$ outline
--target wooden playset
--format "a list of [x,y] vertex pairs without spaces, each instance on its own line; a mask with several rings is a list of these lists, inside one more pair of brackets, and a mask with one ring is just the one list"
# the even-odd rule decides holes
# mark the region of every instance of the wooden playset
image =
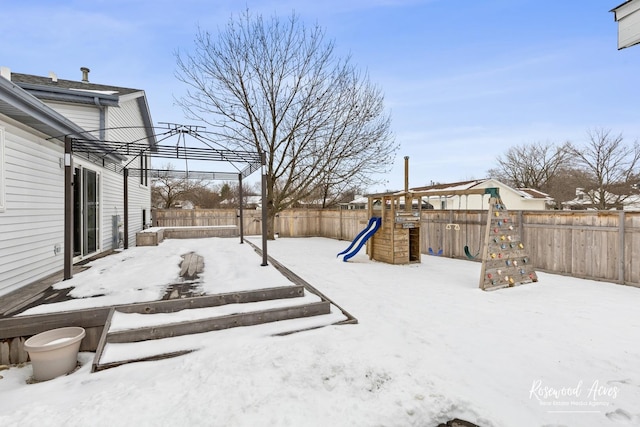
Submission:
[[408,190],[408,158],[405,158],[405,191],[368,195],[368,210],[369,218],[380,218],[377,229],[370,234],[367,249],[370,259],[393,264],[421,263],[421,212],[425,198],[478,195],[489,195],[488,215],[483,244],[480,252],[482,265],[479,287],[484,290],[491,290],[534,282],[538,280],[518,231],[509,218],[508,211],[500,198],[498,188],[414,192]]

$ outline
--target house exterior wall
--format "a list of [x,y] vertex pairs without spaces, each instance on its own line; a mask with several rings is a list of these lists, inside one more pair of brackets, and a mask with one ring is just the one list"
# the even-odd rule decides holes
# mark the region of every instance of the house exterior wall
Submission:
[[[136,97],[128,97],[121,103],[120,107],[108,107],[108,124],[107,139],[115,141],[143,141],[147,134],[144,129],[139,128],[143,122],[141,111]],[[135,234],[143,229],[143,210],[146,211],[146,222],[150,223],[151,207],[151,194],[149,181],[136,176],[129,176],[128,181],[128,229],[129,233],[128,240],[130,246],[135,246]],[[107,211],[118,212],[122,217],[124,209],[123,188],[123,179],[121,175],[118,180],[113,183],[119,187],[110,188],[105,192],[110,198],[105,200]],[[130,156],[125,163],[129,163],[129,169],[140,169],[140,157]],[[111,226],[111,213],[103,219],[110,228]],[[105,239],[111,241],[111,233]],[[145,161],[148,168],[148,156]]]
[[632,1],[626,2],[614,9],[615,19],[618,23],[618,49],[626,48],[640,43],[640,0],[634,0]]
[[[84,129],[88,131],[95,131],[101,128],[100,123],[100,110],[97,106],[87,105],[83,105],[50,101],[43,100],[44,103]],[[95,137],[99,137],[98,132],[91,132]]]
[[[473,189],[490,188],[498,188],[500,196],[505,206],[510,210],[546,210],[546,203],[544,199],[532,199],[524,198],[519,194],[508,188],[496,181],[489,180],[473,187]],[[442,203],[446,203],[444,209],[451,210],[463,209],[474,210],[488,209],[488,201],[490,196],[488,195],[477,195],[442,197],[434,196],[429,199],[429,203],[434,206],[434,209],[441,209]]]
[[64,199],[64,169],[60,166],[64,151],[61,145],[47,140],[41,135],[30,131],[25,127],[0,114],[0,128],[3,129],[5,150],[3,168],[5,176],[5,209],[0,212],[0,295],[4,294],[62,269],[63,265]]
[[[65,186],[63,161],[64,157],[64,146],[60,141],[47,139],[52,135],[46,135],[0,113],[0,296],[62,270],[64,266],[64,208]],[[124,219],[123,174],[88,160],[85,154],[79,153],[73,157],[74,167],[94,170],[99,176],[98,195],[99,219],[98,250],[91,255],[113,248],[113,216],[119,215],[121,224]],[[120,107],[104,107],[104,111],[92,105],[77,105],[46,101],[47,105],[86,130],[96,130],[100,128],[100,116],[103,112],[106,127],[130,126],[140,126],[144,123],[139,105],[134,96],[123,101]],[[150,223],[150,187],[136,175],[129,178],[129,245],[135,246],[135,233],[143,229],[143,210],[146,210],[146,220]],[[147,134],[143,128],[111,131],[111,135],[105,134],[107,140],[142,141]],[[131,167],[138,168],[141,160],[132,158]]]

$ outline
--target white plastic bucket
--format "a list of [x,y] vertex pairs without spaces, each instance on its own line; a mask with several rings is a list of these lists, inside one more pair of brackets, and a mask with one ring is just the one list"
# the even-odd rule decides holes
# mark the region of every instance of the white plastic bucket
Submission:
[[26,340],[24,344],[24,348],[29,354],[32,363],[33,371],[33,379],[36,381],[45,381],[68,373],[75,369],[77,365],[77,356],[81,341],[85,335],[85,330],[80,327],[66,327],[51,330],[37,334]]

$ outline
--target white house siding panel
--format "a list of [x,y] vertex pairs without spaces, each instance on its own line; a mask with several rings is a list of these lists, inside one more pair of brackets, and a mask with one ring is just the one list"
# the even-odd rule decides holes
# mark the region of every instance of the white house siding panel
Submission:
[[141,231],[143,228],[143,210],[146,210],[147,220],[149,222],[150,210],[150,194],[148,188],[140,186],[138,177],[129,177],[129,184],[129,246],[135,246],[136,239],[135,236],[137,231]]
[[5,149],[5,128],[0,126],[0,213],[4,212],[5,204],[5,180],[4,178],[5,174],[5,159],[4,155]]
[[[487,181],[477,186],[476,188],[485,188],[498,187],[500,197],[505,206],[510,210],[545,210],[545,199],[537,199],[525,198],[508,188],[501,186],[496,181]],[[484,209],[488,207],[485,199]],[[480,209],[480,207],[476,207],[473,209]],[[469,196],[471,200],[473,196]],[[479,196],[475,196],[476,200]],[[485,196],[487,199],[489,196]]]
[[[518,193],[496,181],[488,180],[473,187],[473,189],[492,188],[498,188],[500,196],[505,206],[510,210],[542,210],[546,209],[546,201],[543,199],[524,198]],[[489,195],[477,195],[467,195],[446,197],[434,196],[428,199],[429,203],[436,209],[441,209],[442,202],[445,202],[445,209],[460,209],[479,210],[488,208]],[[424,201],[428,200],[425,196]]]
[[640,11],[636,11],[619,21],[618,42],[618,48],[620,49],[632,46],[640,43]]
[[622,4],[614,9],[613,8],[614,18],[618,23],[618,49],[626,48],[634,45],[640,43],[640,0],[633,0]]
[[81,104],[83,105],[48,101],[44,101],[44,103],[61,114],[87,131],[95,131],[91,133],[97,137],[99,136],[100,122],[100,109],[96,106]]
[[[107,113],[108,128],[107,139],[115,141],[131,142],[129,141],[146,142],[147,131],[141,127],[144,123],[137,99],[132,97],[125,102],[121,102],[120,107],[109,107]],[[128,238],[129,246],[135,246],[136,241],[135,237],[137,232],[143,230],[143,210],[146,211],[147,221],[149,221],[151,204],[150,187],[140,184],[140,176],[130,176],[128,182]],[[135,154],[130,157],[125,163],[129,163],[130,169],[137,169],[140,165],[140,161]],[[123,190],[121,177],[119,182],[121,187],[117,189],[120,195],[119,214],[123,216],[124,205],[122,194]],[[104,219],[111,228],[111,214],[109,217]],[[111,239],[111,234],[105,238]]]
[[20,125],[4,116],[0,116],[0,127],[5,128],[5,210],[0,213],[0,296],[62,269],[63,265],[64,185],[64,171],[60,164],[63,154],[63,147],[28,131]]
[[[118,216],[122,222],[124,218],[123,175],[107,170],[103,171],[102,188],[102,222],[101,220],[102,231],[101,235],[102,249],[105,250],[114,249],[112,242],[114,232],[112,224],[112,220],[113,216]],[[115,234],[119,231],[115,229]]]

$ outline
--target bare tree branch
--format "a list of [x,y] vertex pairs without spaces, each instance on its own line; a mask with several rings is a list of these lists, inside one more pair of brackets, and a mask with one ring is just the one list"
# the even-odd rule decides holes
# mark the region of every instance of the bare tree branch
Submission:
[[613,209],[611,208],[621,209],[624,201],[632,194],[632,186],[637,183],[638,167],[640,160],[640,146],[636,140],[633,144],[625,144],[622,134],[614,135],[608,129],[595,129],[587,132],[588,138],[586,146],[578,147],[573,145],[569,147],[570,152],[577,160],[578,164],[584,168],[593,178],[593,184],[585,188],[585,193],[590,200],[593,206],[600,210]]
[[325,32],[318,26],[306,28],[295,14],[286,19],[275,17],[266,20],[247,11],[235,19],[232,18],[226,28],[214,37],[206,31],[198,30],[193,54],[177,55],[178,78],[188,86],[187,94],[178,101],[189,118],[210,124],[221,141],[231,147],[267,152],[267,199],[270,237],[274,237],[272,223],[276,213],[298,201],[308,197],[319,187],[338,189],[347,180],[359,185],[363,182],[378,182],[379,176],[391,168],[398,146],[394,143],[390,130],[390,119],[384,108],[381,90],[369,82],[369,76],[356,70],[349,57],[342,59],[336,57],[333,42],[325,42]]

